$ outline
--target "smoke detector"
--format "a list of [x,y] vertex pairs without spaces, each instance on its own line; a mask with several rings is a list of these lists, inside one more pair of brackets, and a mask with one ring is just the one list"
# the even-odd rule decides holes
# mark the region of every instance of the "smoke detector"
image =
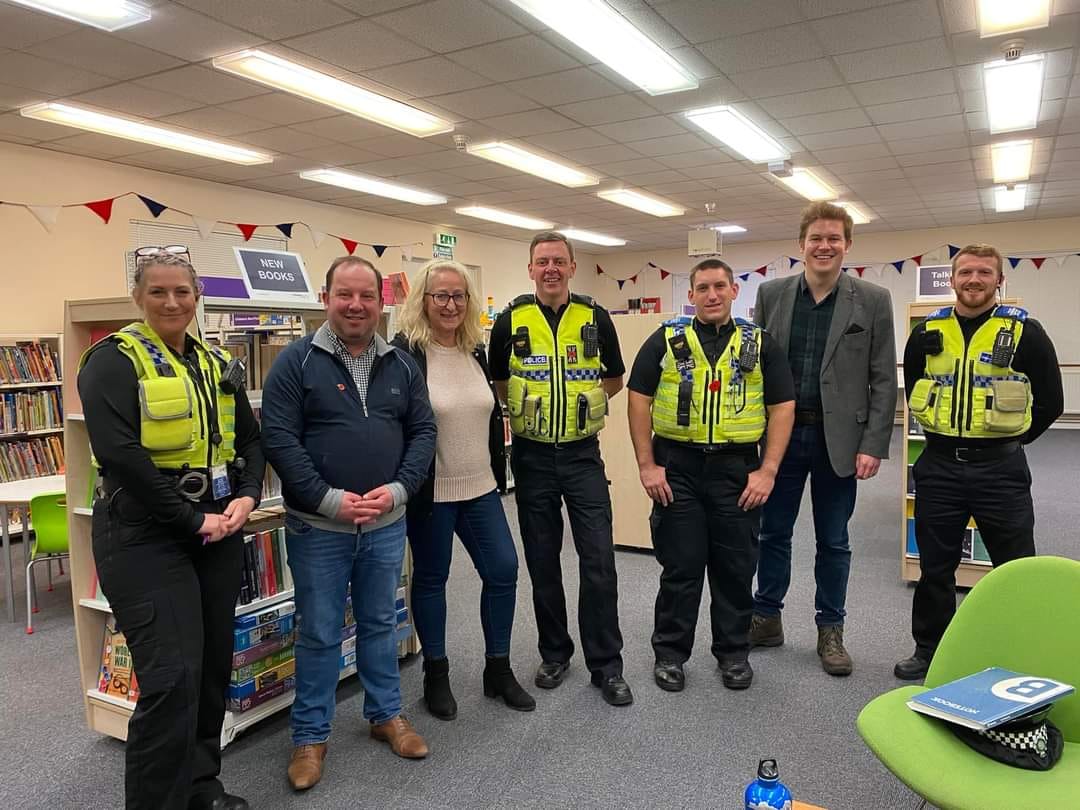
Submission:
[[1005,61],[1012,61],[1019,59],[1022,54],[1025,43],[1024,39],[1013,39],[1005,42],[1002,47]]
[[452,135],[455,148],[459,151],[464,152],[467,148],[468,140],[467,136],[461,133]]

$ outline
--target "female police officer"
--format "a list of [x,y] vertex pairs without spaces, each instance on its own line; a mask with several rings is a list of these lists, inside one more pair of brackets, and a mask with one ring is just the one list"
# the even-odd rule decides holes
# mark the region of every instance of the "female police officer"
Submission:
[[187,333],[199,295],[199,282],[184,249],[140,249],[132,296],[145,317],[92,346],[83,359],[78,384],[90,442],[104,484],[93,508],[93,550],[101,586],[131,650],[140,693],[129,727],[126,754],[126,808],[245,810],[245,800],[226,794],[220,782],[220,737],[232,651],[232,623],[242,569],[242,526],[259,499],[264,465],[257,424],[243,390],[243,375],[224,353]]

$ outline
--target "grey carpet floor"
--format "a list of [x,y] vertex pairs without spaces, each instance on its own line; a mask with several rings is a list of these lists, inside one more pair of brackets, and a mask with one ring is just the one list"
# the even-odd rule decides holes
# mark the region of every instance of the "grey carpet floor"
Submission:
[[[898,580],[899,463],[896,434],[892,457],[878,478],[861,486],[851,533],[854,555],[849,587],[847,641],[857,666],[851,678],[833,679],[822,671],[815,653],[813,614],[813,546],[808,502],[797,524],[792,583],[785,614],[786,646],[751,654],[756,674],[752,689],[737,693],[723,689],[710,654],[707,602],[703,604],[695,653],[687,667],[688,687],[681,695],[662,692],[652,684],[650,634],[659,567],[650,554],[623,550],[617,554],[626,676],[635,693],[635,704],[622,709],[606,706],[577,656],[565,685],[554,691],[535,690],[530,679],[538,659],[528,577],[522,563],[512,655],[517,674],[538,699],[537,711],[522,715],[482,696],[483,647],[478,614],[479,580],[459,545],[449,587],[448,645],[459,717],[446,723],[428,716],[420,703],[422,674],[418,659],[402,662],[402,689],[407,712],[433,749],[426,761],[403,761],[369,738],[361,714],[362,693],[354,678],[339,689],[336,721],[323,782],[303,796],[290,793],[284,773],[291,745],[286,712],[244,733],[224,753],[223,777],[229,789],[248,798],[254,808],[563,808],[741,807],[742,787],[753,777],[759,757],[775,757],[795,797],[834,810],[918,807],[919,801],[875,760],[859,739],[854,724],[859,709],[874,696],[900,685],[891,674],[894,661],[910,653],[909,618],[911,589]],[[76,666],[69,587],[65,577],[51,594],[43,591],[34,635],[24,635],[22,621],[0,624],[0,739],[4,740],[0,808],[113,808],[122,805],[123,745],[86,730]],[[1080,432],[1054,430],[1032,448],[1039,553],[1080,557],[1077,539]],[[569,603],[577,600],[576,558],[567,535],[564,568]],[[516,535],[513,497],[505,502]]]

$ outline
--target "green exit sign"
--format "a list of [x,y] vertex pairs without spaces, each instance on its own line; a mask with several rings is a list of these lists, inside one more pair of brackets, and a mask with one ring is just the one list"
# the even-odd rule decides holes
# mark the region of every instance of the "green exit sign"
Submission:
[[456,247],[457,239],[456,235],[445,233],[438,233],[436,243],[439,245],[449,247]]

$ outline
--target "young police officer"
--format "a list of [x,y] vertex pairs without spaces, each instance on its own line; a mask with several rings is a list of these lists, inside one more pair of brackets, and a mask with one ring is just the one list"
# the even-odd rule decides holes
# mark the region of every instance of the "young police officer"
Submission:
[[935,650],[955,610],[955,572],[960,561],[964,534],[969,520],[974,517],[994,565],[1035,554],[1030,473],[1022,446],[1039,437],[1063,411],[1062,381],[1054,347],[1041,325],[1019,307],[997,305],[996,296],[1003,279],[1002,256],[994,246],[979,244],[963,247],[953,259],[951,281],[957,304],[938,309],[912,331],[904,352],[904,375],[910,411],[926,430],[926,448],[913,467],[916,491],[915,526],[921,573],[913,599],[912,630],[916,645],[915,654],[895,665],[895,676],[911,681],[925,676]]
[[[704,577],[707,569],[711,596],[712,652],[718,661],[726,688],[746,689],[754,676],[748,660],[753,578],[757,563],[760,508],[769,496],[794,423],[794,386],[785,354],[762,328],[730,316],[739,288],[727,263],[709,258],[691,270],[689,298],[696,310],[694,319],[669,320],[646,341],[635,360],[629,384],[629,423],[643,487],[655,503],[651,519],[656,556],[662,567],[652,643],[656,658],[654,677],[661,690],[681,691],[685,683],[683,664],[691,655]],[[764,459],[758,464],[758,441],[766,434]]]
[[632,704],[632,693],[622,677],[622,639],[618,623],[617,580],[613,548],[611,502],[597,435],[604,425],[608,398],[621,390],[624,366],[614,326],[606,311],[587,297],[570,294],[569,282],[576,270],[572,244],[560,232],[537,233],[530,247],[529,273],[536,292],[517,297],[495,322],[491,334],[490,369],[501,399],[507,404],[514,440],[512,456],[517,507],[525,556],[532,583],[541,658],[535,681],[540,688],[555,688],[563,682],[574,648],[568,629],[560,560],[563,536],[561,502],[565,502],[579,559],[580,585],[578,617],[585,662],[605,700],[612,705]]

